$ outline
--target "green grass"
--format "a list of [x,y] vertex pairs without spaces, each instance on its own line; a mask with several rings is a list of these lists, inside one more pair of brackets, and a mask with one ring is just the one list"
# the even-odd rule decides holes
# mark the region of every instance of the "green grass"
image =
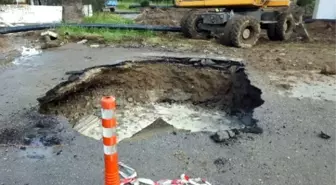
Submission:
[[114,24],[134,24],[134,21],[130,19],[124,18],[118,15],[113,14],[109,13],[98,13],[96,14],[95,14],[91,17],[85,17],[83,21],[85,23],[97,23]]
[[117,6],[117,10],[126,10],[133,11],[137,11],[137,9],[129,9],[129,5],[133,4],[135,3],[129,2],[118,2]]
[[[139,8],[135,8],[129,9],[129,6],[132,5],[136,4],[140,4],[141,1],[121,1],[123,2],[118,2],[117,9],[118,10],[122,10],[135,11],[139,11]],[[160,1],[162,2],[153,3],[155,2],[150,2],[150,5],[166,6],[170,6],[174,5],[170,2],[168,3],[169,2]]]
[[65,26],[58,29],[58,32],[63,33],[62,35],[65,36],[65,33],[72,38],[76,39],[76,38],[80,39],[87,38],[85,39],[96,41],[94,40],[110,42],[129,41],[141,41],[148,38],[155,36],[155,33],[148,31],[123,30],[116,30],[104,29],[92,28],[92,29],[77,27],[67,27]]
[[[90,28],[72,27],[64,26],[57,29],[61,36],[68,37],[73,40],[86,38],[89,40],[96,40],[108,42],[134,41],[141,41],[147,39],[156,35],[153,31],[144,31],[126,30],[106,29]],[[84,18],[83,23],[92,23],[113,24],[133,24],[134,22],[133,20],[121,17],[121,16],[108,13],[99,13],[95,14],[91,17]]]

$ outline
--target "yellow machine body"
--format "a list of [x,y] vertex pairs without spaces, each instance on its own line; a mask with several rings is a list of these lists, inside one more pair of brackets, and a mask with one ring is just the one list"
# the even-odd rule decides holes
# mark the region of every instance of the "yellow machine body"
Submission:
[[262,8],[267,7],[288,7],[290,4],[290,0],[175,0],[175,5],[178,7],[258,7]]

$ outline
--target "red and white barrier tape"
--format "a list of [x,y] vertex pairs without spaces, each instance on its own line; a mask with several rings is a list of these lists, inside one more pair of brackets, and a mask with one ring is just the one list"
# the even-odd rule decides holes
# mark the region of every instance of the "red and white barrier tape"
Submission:
[[168,179],[164,180],[160,180],[155,182],[149,179],[141,178],[132,178],[122,179],[121,181],[121,185],[211,185],[210,183],[203,179],[199,178],[190,178],[184,174],[182,174],[181,177],[181,179],[169,180]]

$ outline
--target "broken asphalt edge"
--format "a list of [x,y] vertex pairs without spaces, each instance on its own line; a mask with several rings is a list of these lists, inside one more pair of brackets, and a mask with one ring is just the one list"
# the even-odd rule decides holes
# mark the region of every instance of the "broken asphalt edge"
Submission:
[[[84,83],[90,80],[90,77],[97,75],[101,73],[106,69],[113,67],[120,67],[127,64],[143,64],[158,63],[162,62],[169,63],[184,64],[189,65],[194,63],[201,62],[206,57],[198,57],[162,56],[151,56],[153,57],[146,56],[148,57],[141,57],[136,60],[133,59],[116,61],[116,63],[112,64],[108,64],[95,66],[87,68],[83,70],[75,71],[69,71],[64,74],[70,75],[66,81],[60,83],[50,90],[46,92],[46,94],[42,97],[36,98],[40,104],[44,104],[58,99],[60,95],[65,95],[71,93],[71,90],[73,90],[73,87]],[[240,59],[226,58],[225,57],[219,58],[213,57],[215,58],[206,58],[212,60],[215,64],[201,64],[203,68],[204,66],[216,69],[230,69],[230,66],[234,68],[232,72],[236,72],[239,70],[244,70],[245,66]]]

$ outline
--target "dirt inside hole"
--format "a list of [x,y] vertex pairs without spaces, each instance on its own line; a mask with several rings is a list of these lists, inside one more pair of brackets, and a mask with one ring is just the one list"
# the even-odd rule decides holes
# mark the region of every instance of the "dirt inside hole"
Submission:
[[[198,113],[203,115],[202,119],[212,123],[214,120],[219,123],[221,118],[231,114],[243,118],[246,114],[250,119],[254,108],[260,106],[263,102],[260,89],[251,85],[246,75],[242,64],[218,61],[209,59],[193,59],[183,58],[170,61],[164,60],[133,62],[124,62],[116,65],[106,66],[98,66],[77,72],[72,72],[68,81],[60,84],[45,94],[47,95],[39,99],[40,103],[40,111],[45,114],[50,114],[63,115],[68,118],[74,123],[84,121],[77,121],[84,117],[91,116],[99,117],[100,113],[100,100],[102,96],[112,95],[117,98],[117,114],[118,120],[123,125],[134,122],[141,122],[146,119],[152,122],[163,115],[166,121],[178,122],[182,125],[186,119],[190,118],[189,122],[193,122],[193,119],[198,118]],[[95,120],[95,118],[90,117],[89,120]],[[149,126],[144,124],[143,127]],[[140,114],[133,114],[136,112]]]

